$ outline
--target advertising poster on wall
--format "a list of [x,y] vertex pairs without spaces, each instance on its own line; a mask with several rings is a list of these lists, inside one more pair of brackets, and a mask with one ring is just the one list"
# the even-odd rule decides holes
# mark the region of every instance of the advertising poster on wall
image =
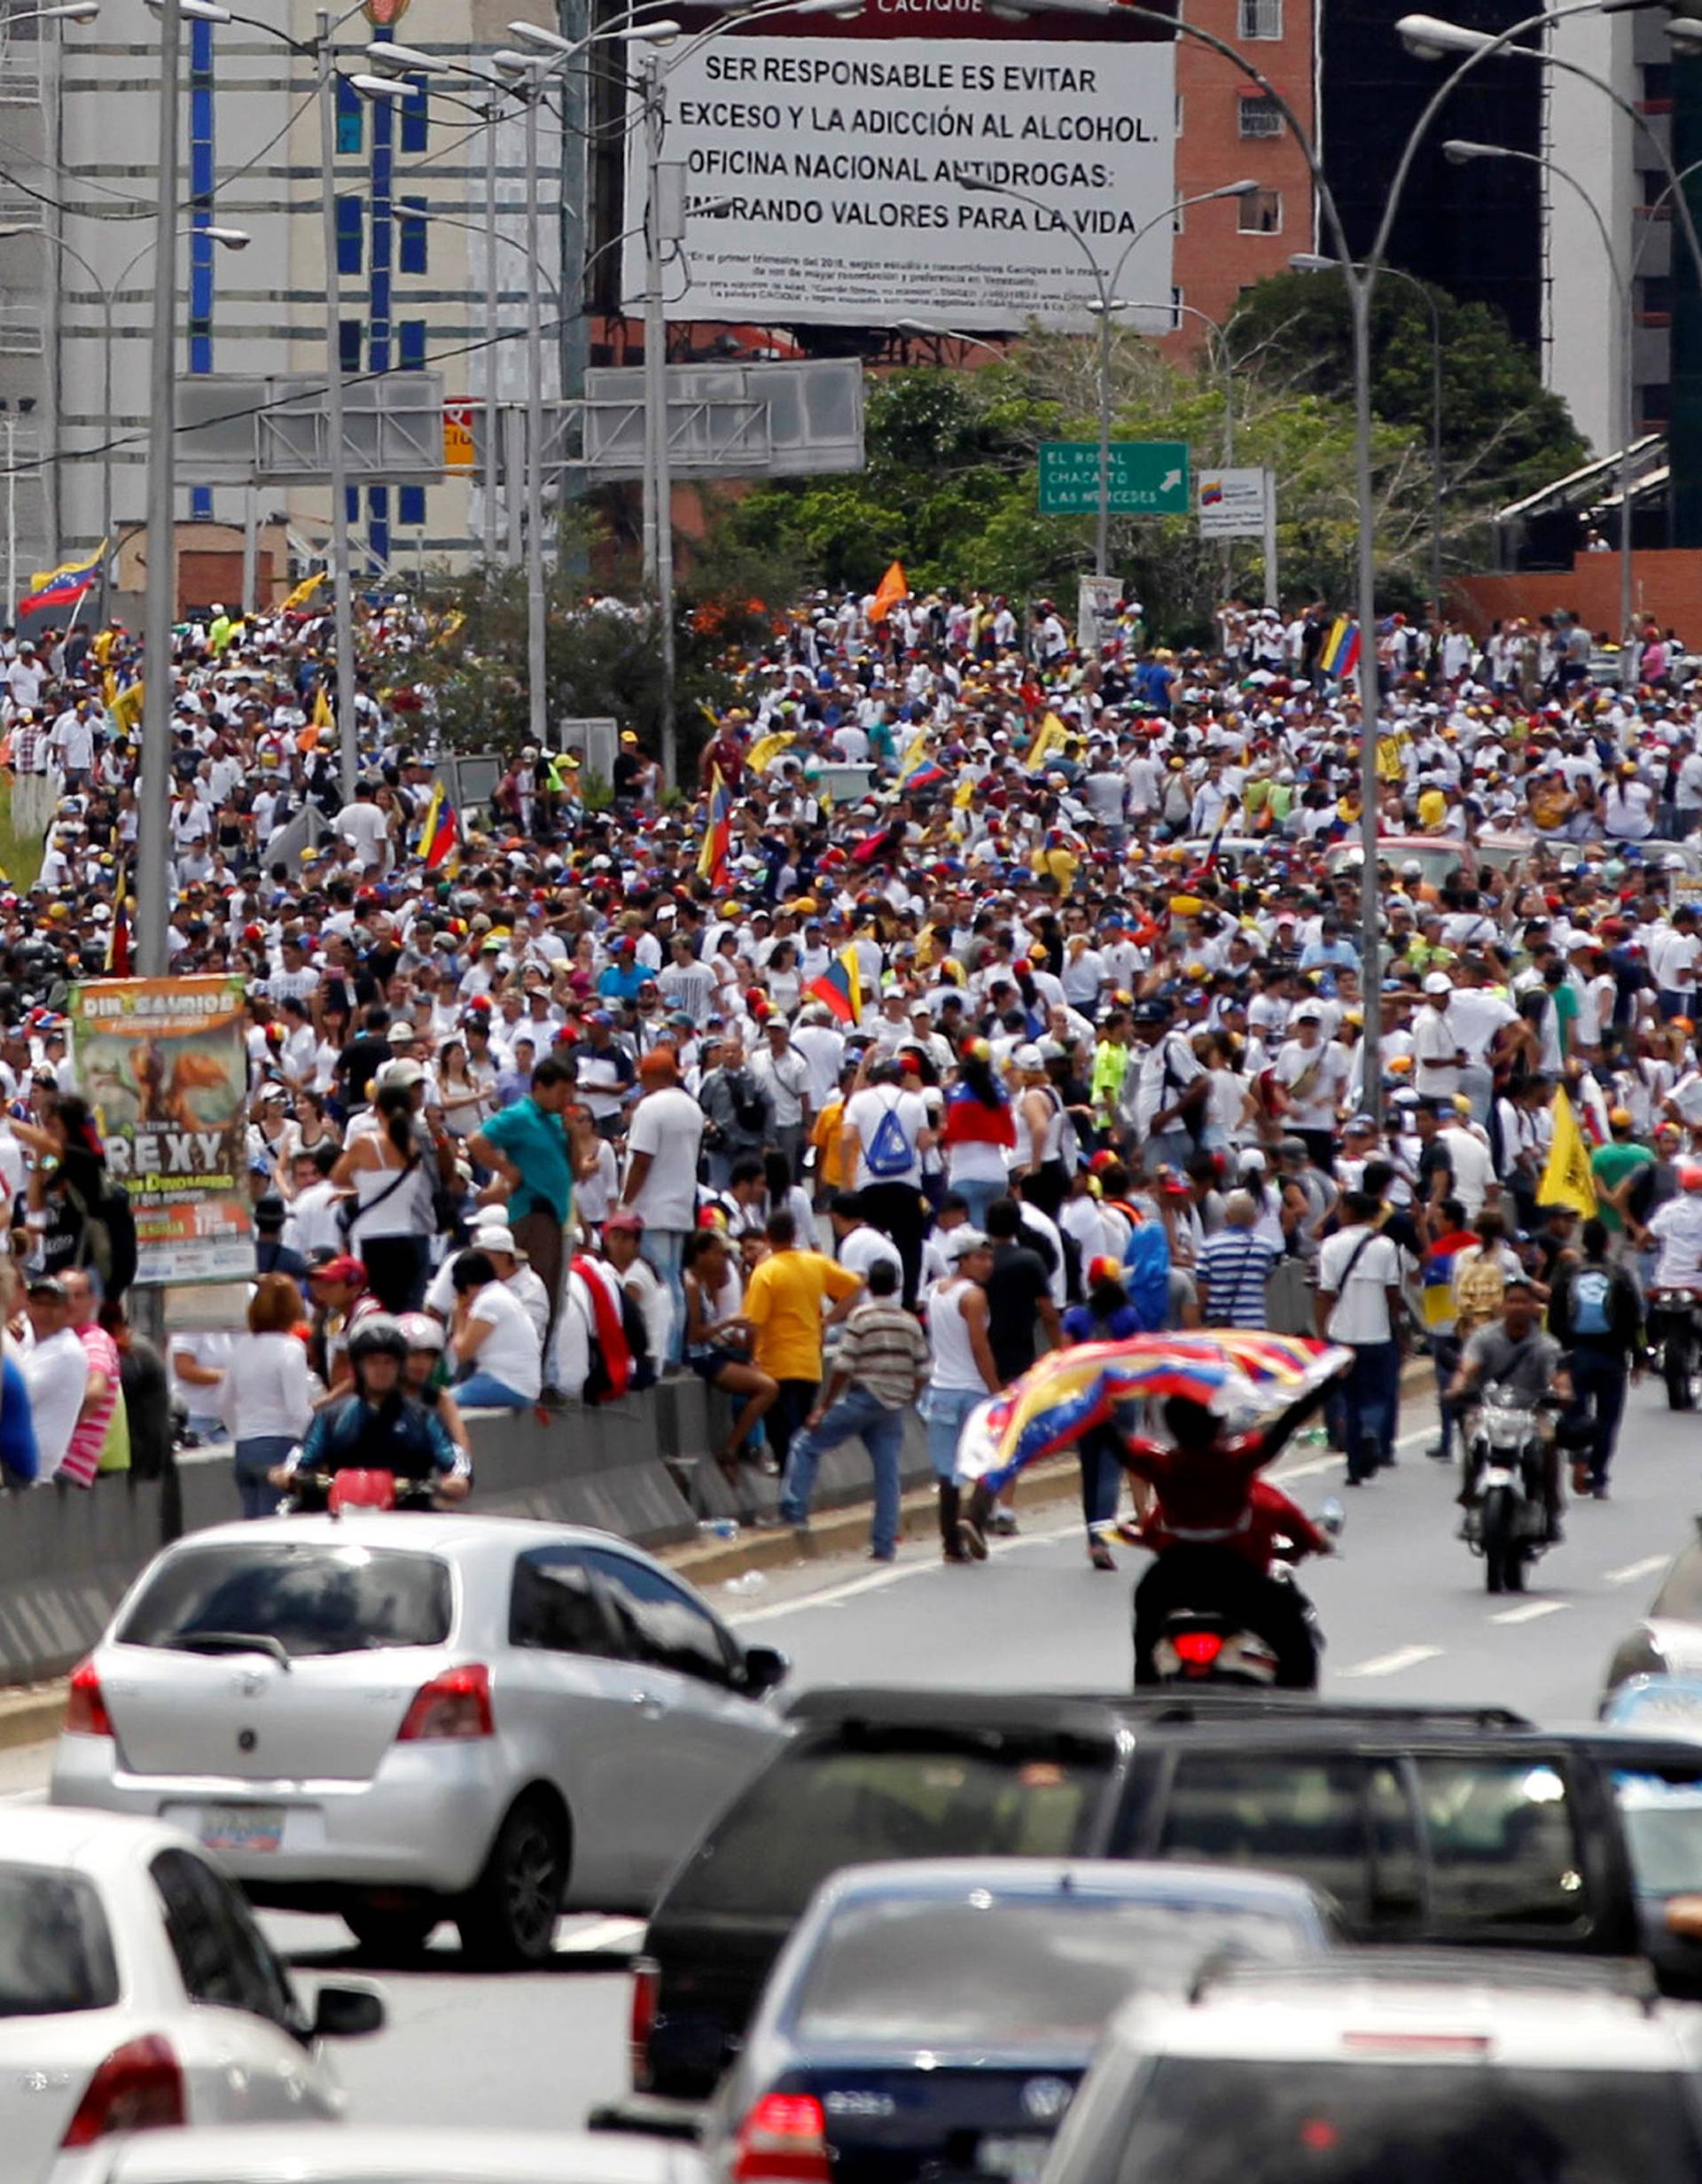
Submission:
[[[1170,295],[1175,136],[1175,47],[1169,41],[1052,38],[1037,27],[1020,39],[972,35],[973,19],[958,15],[946,36],[918,22],[881,23],[872,37],[734,34],[686,47],[664,67],[667,160],[684,165],[687,212],[683,245],[668,267],[667,308],[669,319],[883,325],[911,315],[948,329],[1016,331],[1029,322],[1081,329],[1096,291],[1088,255],[1108,273],[1122,259],[1119,294],[1158,299]],[[644,133],[634,117],[626,185],[629,220],[645,202]],[[645,285],[642,238],[631,236],[623,265],[626,306],[638,309]],[[964,187],[965,173],[1017,195]]]
[[105,979],[71,987],[68,1005],[74,1065],[103,1137],[111,1177],[128,1191],[137,1230],[139,1283],[220,1281],[253,1274],[254,1260],[245,1151],[246,1088],[245,980],[239,976]]

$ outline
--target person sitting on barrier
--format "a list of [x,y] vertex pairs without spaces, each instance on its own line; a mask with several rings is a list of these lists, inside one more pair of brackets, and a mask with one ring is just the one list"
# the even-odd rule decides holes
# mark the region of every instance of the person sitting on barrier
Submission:
[[537,1330],[526,1309],[497,1277],[491,1258],[480,1250],[468,1250],[457,1258],[451,1275],[456,1300],[449,1353],[463,1370],[457,1398],[464,1408],[523,1409],[537,1403],[543,1388],[541,1347]]

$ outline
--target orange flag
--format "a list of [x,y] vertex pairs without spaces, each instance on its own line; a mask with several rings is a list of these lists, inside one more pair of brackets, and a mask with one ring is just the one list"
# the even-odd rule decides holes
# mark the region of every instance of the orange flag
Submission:
[[909,596],[908,581],[902,564],[895,560],[886,570],[875,594],[870,614],[871,623],[879,623],[885,620],[895,605]]

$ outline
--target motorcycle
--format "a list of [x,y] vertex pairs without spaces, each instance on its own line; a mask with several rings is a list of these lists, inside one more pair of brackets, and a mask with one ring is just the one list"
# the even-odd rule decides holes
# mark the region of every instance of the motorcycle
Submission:
[[1550,1455],[1537,1423],[1543,1405],[1528,1403],[1498,1384],[1489,1383],[1482,1390],[1468,1438],[1468,1477],[1474,1481],[1476,1503],[1467,1513],[1463,1533],[1472,1552],[1485,1559],[1487,1588],[1492,1594],[1524,1591],[1527,1564],[1546,1552],[1550,1543],[1547,1482]]
[[[1271,1689],[1277,1685],[1280,1665],[1277,1651],[1269,1638],[1241,1618],[1206,1604],[1179,1606],[1165,1615],[1152,1646],[1152,1664],[1159,1686],[1226,1685]],[[1295,1582],[1294,1567],[1306,1550],[1280,1534],[1272,1543],[1275,1559],[1268,1575],[1270,1582],[1292,1589],[1311,1642],[1314,1663],[1313,1689],[1324,1642],[1315,1608]],[[1319,1528],[1333,1539],[1339,1537],[1346,1523],[1342,1503],[1331,1497],[1320,1512]]]
[[297,1472],[293,1488],[280,1502],[277,1514],[324,1513],[338,1517],[352,1510],[432,1509],[438,1507],[433,1482],[404,1477],[386,1470],[347,1468],[331,1472]]
[[1658,1352],[1660,1373],[1666,1387],[1669,1408],[1677,1412],[1696,1408],[1698,1368],[1702,1363],[1702,1299],[1692,1290],[1666,1288],[1651,1291],[1646,1310],[1646,1327],[1651,1346]]

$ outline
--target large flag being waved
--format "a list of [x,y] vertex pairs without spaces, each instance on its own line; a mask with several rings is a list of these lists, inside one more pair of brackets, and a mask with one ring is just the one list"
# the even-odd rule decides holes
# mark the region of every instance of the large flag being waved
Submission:
[[713,885],[720,885],[724,880],[730,850],[732,800],[718,767],[713,767],[708,805],[707,821],[698,862],[698,873]]
[[863,1010],[858,960],[855,947],[848,947],[832,958],[825,971],[817,976],[805,990],[809,996],[824,1002],[839,1023],[849,1025],[859,1023]]
[[1594,1217],[1597,1211],[1597,1197],[1589,1150],[1569,1098],[1563,1091],[1556,1091],[1551,1107],[1552,1135],[1549,1155],[1537,1194],[1537,1203],[1564,1205],[1573,1208],[1584,1219]]
[[54,570],[33,574],[27,593],[16,603],[20,616],[71,605],[81,600],[98,580],[107,542],[104,539],[87,557],[63,564]]
[[319,586],[326,581],[328,571],[321,570],[310,575],[293,589],[283,602],[280,610],[283,613],[308,611]]
[[1053,754],[1062,751],[1068,738],[1068,732],[1057,713],[1048,710],[1027,753],[1025,767],[1031,774],[1041,771]]
[[418,851],[426,870],[436,870],[449,865],[451,858],[457,858],[461,838],[458,813],[446,795],[441,782],[435,786],[422,827]]
[[1352,673],[1357,663],[1360,645],[1360,631],[1357,622],[1345,615],[1339,615],[1333,623],[1322,651],[1320,664],[1323,673],[1333,679],[1340,679]]
[[139,678],[121,689],[115,686],[115,678],[109,673],[106,678],[108,710],[120,734],[129,736],[135,732],[141,720],[144,700],[144,682]]
[[754,773],[763,772],[783,752],[792,746],[797,738],[792,730],[776,730],[765,735],[751,745],[746,754],[746,766]]
[[909,596],[909,583],[902,564],[895,560],[886,570],[876,591],[870,612],[870,619],[872,623],[880,623],[889,615],[893,608]]
[[1145,1334],[1050,1353],[999,1395],[979,1406],[966,1422],[956,1460],[959,1479],[980,1480],[998,1493],[1027,1465],[1074,1444],[1090,1428],[1106,1422],[1120,1404],[1182,1396],[1222,1415],[1256,1416],[1292,1402],[1352,1365],[1352,1353],[1344,1347],[1261,1330],[1216,1329]]

